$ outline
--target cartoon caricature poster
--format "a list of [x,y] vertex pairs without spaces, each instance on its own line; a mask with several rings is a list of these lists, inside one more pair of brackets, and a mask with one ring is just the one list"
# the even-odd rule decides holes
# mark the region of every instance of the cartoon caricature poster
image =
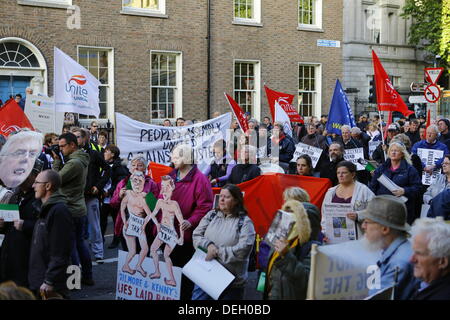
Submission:
[[[175,230],[175,218],[181,227],[183,217],[178,203],[171,198],[175,185],[173,179],[168,176],[162,177],[161,188],[162,199],[156,200],[151,193],[147,194],[142,192],[146,177],[140,172],[134,172],[130,178],[130,185],[122,201],[120,213],[124,222],[123,234],[126,240],[129,252],[119,251],[116,295],[116,299],[123,300],[180,300],[181,268],[173,266],[170,256],[175,246],[183,244],[183,232]],[[151,219],[156,226],[158,233],[151,245],[147,244],[145,228]],[[138,240],[141,248],[140,253],[136,252],[136,239]],[[156,215],[161,210],[161,221],[156,220]],[[150,248],[151,258],[146,257]],[[128,219],[124,212],[128,210]]]

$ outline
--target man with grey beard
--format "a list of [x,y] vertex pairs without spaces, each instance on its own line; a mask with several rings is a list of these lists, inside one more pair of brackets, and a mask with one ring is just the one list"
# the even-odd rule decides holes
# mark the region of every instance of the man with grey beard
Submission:
[[405,204],[392,195],[381,195],[373,198],[368,204],[366,209],[359,213],[359,219],[364,219],[362,223],[362,228],[364,231],[364,242],[369,250],[382,250],[380,258],[376,265],[379,267],[380,281],[380,287],[368,290],[370,295],[379,291],[395,285],[394,298],[402,300],[407,299],[412,295],[414,289],[413,284],[413,268],[409,261],[412,254],[411,244],[407,238],[410,227],[406,222],[407,212]]
[[338,163],[344,160],[343,153],[344,155],[344,149],[343,145],[337,142],[334,142],[330,144],[328,152],[329,156],[329,161],[327,158],[320,167],[320,178],[327,178],[331,180],[333,186],[338,185],[338,181],[337,174],[336,170]]

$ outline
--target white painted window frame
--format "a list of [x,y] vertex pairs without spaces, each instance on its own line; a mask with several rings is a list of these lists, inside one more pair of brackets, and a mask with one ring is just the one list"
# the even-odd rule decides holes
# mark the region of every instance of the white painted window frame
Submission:
[[71,8],[73,4],[72,2],[74,1],[70,0],[17,0],[17,3],[20,5],[36,6],[43,7],[55,8],[66,9]]
[[154,10],[153,9],[137,8],[130,7],[124,6],[124,0],[122,0],[122,9],[120,13],[123,14],[134,15],[145,16],[161,18],[168,18],[168,16],[166,13],[166,0],[158,0],[158,9]]
[[245,18],[235,17],[234,5],[236,0],[233,0],[232,4],[233,16],[233,24],[245,25],[252,26],[262,26],[261,21],[261,10],[262,12],[261,4],[261,0],[252,0],[253,2],[253,11],[254,17],[250,19],[249,18]]
[[316,31],[323,32],[323,0],[312,0],[315,1],[315,24],[308,24],[300,23],[300,1],[305,1],[303,0],[297,0],[297,15],[298,28],[296,29],[303,31]]
[[253,102],[254,108],[253,112],[252,117],[260,121],[261,121],[261,60],[243,59],[234,59],[233,62],[233,98],[236,90],[235,85],[235,67],[236,63],[250,63],[254,64],[254,80],[255,78],[254,90],[255,94],[254,95]]
[[[299,73],[300,66],[314,66],[314,76],[316,88],[315,93],[315,97],[314,104],[311,116],[315,116],[320,118],[322,111],[322,64],[315,62],[299,62],[297,70],[297,81],[299,81],[300,71]],[[297,90],[298,94],[297,95],[297,99],[301,92],[299,87]],[[298,111],[300,112],[300,104],[297,100]],[[310,90],[306,92],[311,92]]]

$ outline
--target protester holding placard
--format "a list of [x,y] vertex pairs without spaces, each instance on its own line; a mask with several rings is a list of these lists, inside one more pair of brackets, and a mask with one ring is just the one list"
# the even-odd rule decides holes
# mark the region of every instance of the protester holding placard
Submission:
[[443,155],[439,160],[435,161],[435,163],[431,165],[427,165],[423,160],[422,162],[422,166],[427,173],[432,174],[434,170],[441,168],[443,160],[443,156],[446,155],[450,153],[446,145],[441,142],[437,139],[439,131],[438,127],[435,125],[430,125],[426,131],[426,140],[420,141],[414,144],[412,148],[412,153],[418,154],[418,148],[424,149],[428,149],[439,150],[443,151]]
[[[175,188],[171,199],[178,202],[180,208],[184,218],[181,228],[184,233],[184,244],[176,246],[171,255],[171,259],[174,266],[182,267],[187,263],[194,253],[194,249],[192,241],[192,233],[206,213],[212,209],[213,203],[213,194],[210,183],[193,162],[193,151],[192,147],[186,144],[181,144],[176,146],[172,152],[171,159],[174,165],[174,170],[168,174],[175,182]],[[193,287],[193,283],[187,278],[183,274],[181,288],[181,300],[191,299]]]
[[[223,187],[220,192],[218,208],[211,210],[203,217],[198,226],[193,233],[193,243],[195,248],[204,248],[207,252],[206,260],[216,259],[220,263],[235,276],[235,280],[231,284],[220,296],[220,300],[242,300],[244,297],[244,289],[248,276],[249,259],[255,240],[255,231],[252,220],[248,216],[244,204],[243,196],[241,190],[236,185],[228,184]],[[212,300],[201,288],[195,285],[192,295],[192,300]]]
[[[336,186],[329,189],[325,195],[322,205],[322,220],[321,218],[322,231],[326,237],[330,237],[329,233],[333,231],[328,229],[328,225],[327,220],[330,218],[326,216],[329,211],[327,208],[330,204],[345,204],[343,203],[351,204],[352,211],[348,212],[344,218],[350,219],[358,223],[358,212],[366,208],[368,202],[374,197],[374,193],[365,185],[355,180],[356,176],[356,167],[352,162],[346,161],[341,161],[337,167],[337,176],[339,184]],[[356,239],[356,233],[353,238]]]
[[[370,189],[377,195],[381,195],[385,194],[394,195],[398,197],[405,196],[408,200],[406,204],[408,215],[407,222],[412,223],[417,218],[416,213],[415,206],[419,205],[418,198],[421,187],[421,179],[416,169],[412,165],[411,157],[403,143],[396,141],[390,143],[387,154],[389,158],[375,170],[373,177],[369,185]],[[388,190],[385,186],[378,181],[378,178],[383,174],[401,188],[392,192]]]
[[434,197],[435,197],[445,189],[450,188],[450,155],[445,155],[444,160],[442,163],[442,170],[443,174],[439,174],[436,178],[435,182],[429,186],[427,190],[423,196],[423,200],[424,204],[430,204]]
[[20,218],[12,222],[4,222],[0,217],[0,233],[4,233],[5,237],[0,252],[0,282],[10,280],[14,281],[17,285],[28,287],[28,280],[29,258],[33,229],[38,218],[39,212],[39,204],[36,200],[33,188],[36,178],[43,168],[43,161],[36,159],[32,170],[28,177],[16,190],[9,203],[18,203],[18,206]]
[[293,200],[289,200],[283,205],[281,210],[294,214],[295,223],[287,239],[279,239],[275,241],[274,248],[270,251],[269,256],[264,294],[264,299],[273,300],[305,300],[307,291],[311,259],[310,255],[311,247],[314,242],[310,240],[311,234],[311,226],[305,209],[300,202]]

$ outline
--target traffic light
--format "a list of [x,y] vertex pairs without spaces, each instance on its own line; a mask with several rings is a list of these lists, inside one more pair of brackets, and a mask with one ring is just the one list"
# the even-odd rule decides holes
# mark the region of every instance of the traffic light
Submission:
[[376,94],[375,81],[373,80],[370,81],[369,94],[369,103],[376,103]]

